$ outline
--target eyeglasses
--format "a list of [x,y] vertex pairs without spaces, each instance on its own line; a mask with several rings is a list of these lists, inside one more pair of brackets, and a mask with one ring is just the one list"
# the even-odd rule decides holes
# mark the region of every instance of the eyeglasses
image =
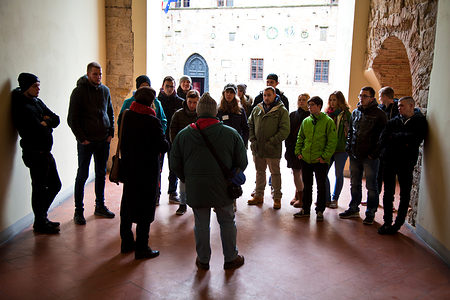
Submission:
[[361,98],[359,99],[364,98],[371,98],[371,96],[367,95],[360,94],[359,96],[358,94],[358,98]]

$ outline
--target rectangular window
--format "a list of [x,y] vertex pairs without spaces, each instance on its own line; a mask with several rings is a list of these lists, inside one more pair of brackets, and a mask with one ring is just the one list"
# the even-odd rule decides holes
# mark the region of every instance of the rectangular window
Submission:
[[190,0],[183,0],[183,7],[190,7]]
[[179,0],[176,0],[175,2],[175,6],[176,8],[180,8],[181,6],[181,2],[183,1]]
[[235,1],[231,0],[226,0],[226,6],[231,7],[232,7],[234,3],[233,2]]
[[314,82],[321,82],[328,83],[329,73],[329,60],[315,60],[314,78]]
[[327,39],[327,31],[328,27],[320,27],[320,41],[326,41]]
[[252,80],[262,80],[263,78],[263,64],[264,60],[262,59],[256,58],[252,58],[251,61],[251,68],[250,73],[251,71],[250,78]]
[[219,7],[223,7],[224,5],[225,0],[218,0],[217,3],[218,8]]

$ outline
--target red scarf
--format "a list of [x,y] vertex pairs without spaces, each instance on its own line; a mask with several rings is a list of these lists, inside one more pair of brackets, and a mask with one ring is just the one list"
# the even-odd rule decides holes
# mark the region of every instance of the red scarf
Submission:
[[198,119],[196,123],[192,123],[190,125],[192,128],[197,129],[196,124],[197,123],[200,129],[202,130],[212,125],[216,124],[220,122],[217,118],[211,117],[209,118],[200,118]]
[[150,107],[146,105],[138,103],[138,102],[135,101],[131,104],[130,109],[130,110],[140,114],[145,114],[149,115],[156,116],[156,112]]

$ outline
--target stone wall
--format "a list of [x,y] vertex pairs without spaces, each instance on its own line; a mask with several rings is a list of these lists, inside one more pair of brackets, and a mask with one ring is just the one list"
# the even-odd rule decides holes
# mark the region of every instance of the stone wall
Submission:
[[[380,54],[383,55],[383,44],[389,37],[396,37],[403,43],[409,60],[409,64],[412,82],[412,95],[416,101],[416,105],[420,107],[425,114],[426,112],[430,80],[433,58],[436,27],[437,5],[437,0],[410,0],[396,1],[372,0],[369,22],[368,35],[368,47],[367,60],[366,64],[367,68],[372,67]],[[411,196],[411,205],[412,209],[407,220],[414,226],[417,212],[417,207],[422,151],[414,174],[413,189]],[[383,76],[376,72],[380,83],[387,82]]]
[[[132,30],[132,0],[105,0],[106,12],[106,46],[107,64],[104,71],[106,74],[106,84],[110,89],[112,102],[115,114],[115,120],[117,120],[118,114],[125,98],[133,88],[134,48],[134,36]],[[117,140],[115,137],[111,145],[111,152],[115,152]],[[116,127],[116,136],[117,134],[117,125]]]

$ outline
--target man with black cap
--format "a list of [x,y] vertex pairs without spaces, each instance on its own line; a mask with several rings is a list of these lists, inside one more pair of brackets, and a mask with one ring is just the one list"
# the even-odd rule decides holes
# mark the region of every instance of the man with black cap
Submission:
[[57,171],[56,164],[51,152],[53,142],[52,131],[59,125],[60,121],[59,117],[48,108],[41,99],[37,98],[40,90],[40,81],[36,75],[28,73],[21,73],[18,78],[19,87],[12,91],[12,117],[14,125],[18,132],[21,138],[20,145],[23,151],[23,159],[24,163],[30,170],[30,174],[32,182],[32,207],[35,217],[33,229],[35,233],[53,234],[60,233],[59,222],[52,222],[47,217],[48,210],[55,197],[61,189],[61,182]]
[[[279,84],[277,75],[273,73],[272,73],[267,76],[266,82],[266,86],[271,86],[275,89],[276,93],[280,98],[280,99],[283,103],[285,108],[289,111],[289,103],[288,99],[284,94],[284,93],[277,88],[278,84]],[[252,105],[252,111],[259,103],[263,102],[263,95],[264,91],[265,90],[261,91],[259,95],[256,96]]]
[[67,121],[75,136],[77,141],[78,161],[78,169],[75,184],[74,194],[75,202],[74,222],[79,225],[85,225],[83,197],[84,199],[84,186],[89,174],[89,167],[92,156],[94,156],[95,170],[95,190],[96,198],[95,215],[107,218],[114,218],[115,214],[108,209],[105,205],[104,191],[106,174],[106,167],[109,154],[110,142],[114,134],[114,115],[109,88],[101,83],[102,73],[100,64],[93,62],[88,64],[87,69],[87,74],[81,77],[77,82],[77,86],[73,91],[71,95]]
[[177,134],[173,143],[169,161],[170,169],[186,184],[187,204],[193,209],[195,220],[195,225],[194,229],[197,254],[196,264],[199,269],[208,270],[211,255],[210,240],[210,220],[211,208],[214,207],[220,227],[224,260],[224,269],[234,269],[244,265],[244,257],[238,254],[236,243],[237,232],[233,207],[233,199],[227,194],[227,182],[217,161],[208,147],[200,131],[201,130],[212,145],[217,155],[228,169],[238,168],[244,170],[248,163],[244,144],[238,133],[233,129],[225,125],[216,118],[217,112],[217,102],[206,92],[200,99],[196,108],[198,118],[197,122],[186,127]]

